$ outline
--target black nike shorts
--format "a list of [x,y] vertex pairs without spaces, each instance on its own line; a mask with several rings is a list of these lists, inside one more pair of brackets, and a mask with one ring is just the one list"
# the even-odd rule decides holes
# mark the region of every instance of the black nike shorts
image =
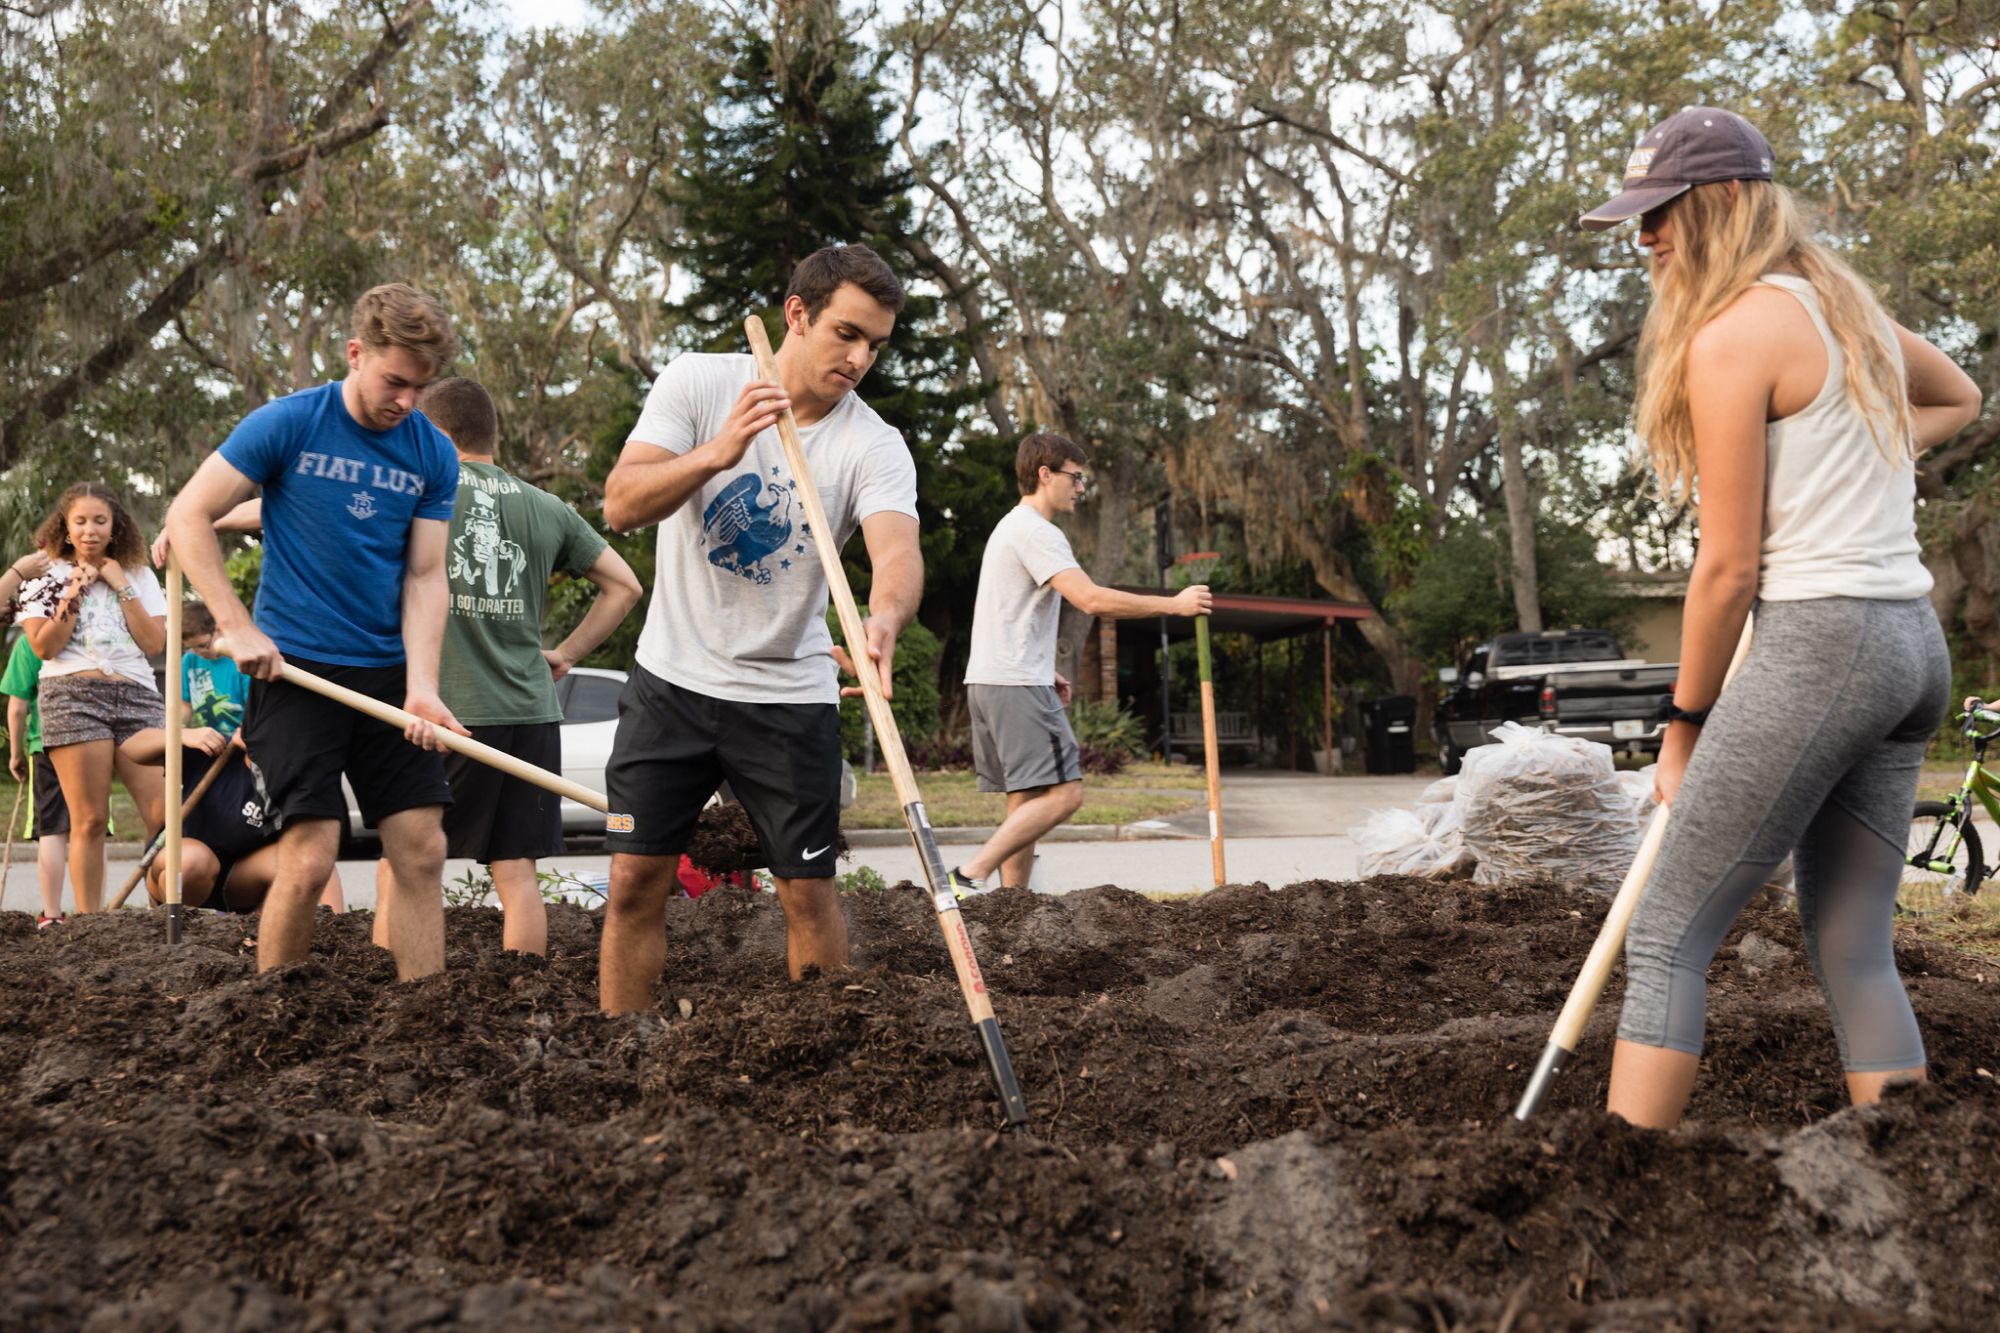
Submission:
[[608,829],[606,843],[611,852],[673,856],[684,852],[703,805],[725,779],[744,809],[762,844],[770,872],[783,879],[831,878],[835,872],[841,766],[838,706],[830,704],[749,703],[717,699],[679,687],[635,666],[620,697],[618,726],[605,776],[611,811],[632,817],[631,831]]

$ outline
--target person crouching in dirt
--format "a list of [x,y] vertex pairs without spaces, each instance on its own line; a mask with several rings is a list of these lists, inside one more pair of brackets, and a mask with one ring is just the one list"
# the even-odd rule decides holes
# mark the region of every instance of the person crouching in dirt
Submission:
[[[210,727],[194,727],[183,732],[183,800],[194,791],[220,754],[229,758],[207,791],[184,816],[182,830],[182,901],[185,906],[244,913],[259,911],[279,871],[278,828],[256,770],[239,737],[229,738]],[[138,762],[162,767],[165,754],[165,731],[156,729],[136,734],[125,748]],[[155,904],[166,902],[165,857],[160,855],[148,867],[147,888]],[[338,871],[330,871],[319,895],[319,904],[339,913],[345,906]]]
[[[855,393],[893,331],[905,293],[887,263],[863,245],[823,247],[797,265],[782,309],[787,332],[776,354],[779,382],[759,381],[751,355],[685,354],[663,369],[605,487],[605,516],[618,531],[659,524],[655,590],[627,685],[606,777],[610,808],[633,815],[634,828],[607,834],[613,864],[601,948],[600,1001],[613,1014],[644,1008],[666,961],[665,906],[701,806],[726,778],[767,850],[787,924],[787,970],[843,967],[849,960],[848,932],[834,883],[841,769],[837,675],[824,616],[830,592],[813,544],[843,545],[858,525],[873,569],[866,643],[889,692],[896,639],[917,608],[922,589],[915,464],[904,440]],[[793,410],[833,532],[812,532],[774,426],[788,406]]]
[[[280,831],[279,876],[269,891],[258,938],[258,967],[266,970],[307,956],[317,899],[337,856],[339,831],[348,811],[340,779],[345,771],[364,815],[377,824],[394,873],[392,939],[400,979],[422,978],[443,967],[442,811],[451,801],[434,728],[464,731],[438,697],[438,662],[448,599],[444,559],[459,470],[451,443],[416,410],[417,397],[455,355],[459,344],[437,301],[401,283],[364,292],[353,311],[345,378],[275,400],[254,410],[202,464],[168,510],[167,535],[195,590],[212,612],[235,663],[254,680],[242,733],[262,775]],[[254,621],[228,580],[214,525],[261,488],[265,539]],[[288,658],[314,674],[401,707],[415,718],[403,734],[281,677]]]
[[[1914,526],[1914,457],[1972,422],[1981,406],[1978,388],[1942,351],[1890,321],[1864,281],[1808,233],[1788,189],[1774,181],[1772,148],[1750,123],[1723,109],[1689,107],[1647,131],[1630,161],[1622,193],[1581,220],[1596,229],[1637,217],[1656,295],[1640,340],[1637,426],[1668,493],[1698,491],[1700,541],[1686,599],[1679,680],[1661,715],[1668,724],[1655,781],[1673,816],[1627,938],[1627,980],[1607,1108],[1637,1126],[1670,1127],[1679,1120],[1694,1085],[1705,1030],[1706,970],[1732,921],[1781,860],[1794,851],[1803,940],[1828,1002],[1852,1101],[1874,1102],[1889,1081],[1925,1076],[1924,1046],[1892,955],[1891,922],[1922,756],[1947,703],[1951,672]],[[1723,677],[1756,601],[1749,653],[1726,692]]]
[[1086,614],[1113,619],[1207,614],[1213,601],[1206,585],[1193,585],[1171,596],[1133,594],[1097,585],[1080,567],[1054,517],[1074,511],[1088,483],[1084,450],[1061,434],[1046,432],[1028,435],[1018,446],[1015,470],[1021,501],[990,534],[982,559],[965,680],[970,708],[974,762],[979,790],[1007,793],[1007,815],[978,853],[947,874],[951,887],[961,897],[982,891],[982,882],[998,869],[1003,887],[1028,887],[1038,840],[1073,815],[1082,803],[1080,752],[1065,712],[1072,684],[1055,670],[1058,621],[1063,600]]

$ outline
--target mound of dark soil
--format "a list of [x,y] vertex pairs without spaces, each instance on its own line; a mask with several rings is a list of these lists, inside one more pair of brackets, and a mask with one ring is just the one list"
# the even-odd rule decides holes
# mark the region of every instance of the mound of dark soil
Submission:
[[310,961],[260,977],[253,967],[255,919],[198,915],[178,949],[151,917],[86,918],[41,935],[20,915],[0,916],[0,1250],[9,1257],[0,1328],[626,1328],[771,1330],[1297,1328],[1453,1330],[1983,1328],[1999,1325],[2000,964],[1911,943],[1901,956],[1934,1059],[1935,1081],[1866,1112],[1843,1111],[1834,1042],[1790,911],[1762,905],[1746,913],[1712,970],[1710,1057],[1685,1130],[1639,1133],[1600,1114],[1616,991],[1542,1118],[1523,1126],[1508,1115],[1603,912],[1601,898],[1548,885],[1493,888],[1387,879],[1224,891],[1171,905],[1109,887],[1055,899],[1008,891],[970,902],[965,915],[1035,1118],[1031,1135],[1006,1135],[926,896],[908,889],[847,898],[857,967],[795,984],[783,979],[783,920],[772,898],[727,890],[670,909],[668,971],[653,1012],[612,1020],[595,1010],[596,916],[556,906],[548,962],[502,952],[497,912],[454,909],[445,974],[403,986],[360,918],[323,921]]
[[[703,807],[685,853],[695,866],[712,874],[725,874],[764,867],[770,862],[744,807],[731,801]],[[844,830],[837,830],[835,852],[844,857],[850,849]]]

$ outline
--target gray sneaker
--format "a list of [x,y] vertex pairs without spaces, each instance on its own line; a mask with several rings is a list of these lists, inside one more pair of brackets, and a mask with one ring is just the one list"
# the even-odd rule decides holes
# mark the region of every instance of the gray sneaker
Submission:
[[961,900],[989,892],[983,885],[965,876],[955,867],[948,870],[946,886]]

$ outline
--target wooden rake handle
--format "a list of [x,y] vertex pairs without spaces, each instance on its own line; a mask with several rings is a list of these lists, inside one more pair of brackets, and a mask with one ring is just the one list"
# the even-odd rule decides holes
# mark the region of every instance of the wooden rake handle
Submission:
[[[611,814],[604,794],[473,739],[432,724],[437,743],[444,748],[608,815],[607,829],[613,822],[627,817]],[[421,719],[407,711],[286,663],[280,669],[280,677],[290,683],[333,700],[402,731]],[[226,652],[223,639],[216,639],[217,646]],[[630,831],[629,824],[620,831]]]
[[[778,435],[812,531],[812,543],[821,566],[881,749],[931,892],[933,904],[961,990],[1010,1126],[1023,1129],[1027,1123],[1026,1104],[1011,1066],[986,987],[894,719],[883,693],[876,664],[867,652],[862,617],[846,577],[835,536],[812,479],[795,418],[788,408],[777,421]],[[774,356],[763,321],[753,314],[743,322],[761,380],[780,382]]]

